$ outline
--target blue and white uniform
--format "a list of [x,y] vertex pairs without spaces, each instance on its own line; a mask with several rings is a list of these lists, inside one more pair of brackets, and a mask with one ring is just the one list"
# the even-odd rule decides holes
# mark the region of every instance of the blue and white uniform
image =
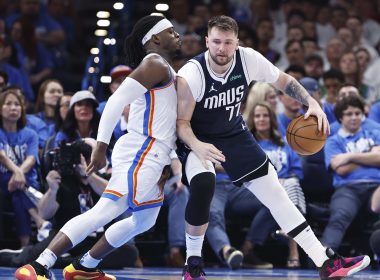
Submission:
[[[163,194],[156,185],[160,178],[165,165],[169,165],[171,161],[169,154],[175,147],[176,135],[177,101],[177,97],[175,85],[176,73],[170,66],[171,72],[171,80],[166,84],[155,87],[146,92],[143,96],[131,103],[127,129],[128,133],[119,138],[114,147],[112,155],[113,175],[110,180],[107,187],[102,196],[115,200],[127,194],[128,194],[128,204],[131,209],[135,211],[163,205]],[[123,85],[119,86],[122,90]]]

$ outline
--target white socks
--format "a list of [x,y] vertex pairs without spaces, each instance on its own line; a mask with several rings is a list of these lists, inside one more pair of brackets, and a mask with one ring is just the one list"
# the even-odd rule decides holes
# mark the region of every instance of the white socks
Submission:
[[36,261],[36,262],[40,263],[40,264],[48,269],[50,269],[55,263],[57,259],[57,257],[51,250],[47,248],[42,252]]
[[186,234],[186,250],[187,248],[186,255],[186,262],[187,264],[187,259],[191,256],[197,256],[201,257],[203,243],[204,239],[204,235],[197,236],[189,235],[187,232]]
[[94,268],[100,263],[101,259],[99,260],[92,257],[88,251],[80,260],[80,264],[85,267],[88,268]]
[[322,245],[318,239],[316,237],[314,233],[311,229],[309,225],[307,228],[306,228],[293,239],[302,247],[302,248],[308,255],[313,261],[317,267],[321,267],[323,264],[328,258],[326,254],[326,250]]

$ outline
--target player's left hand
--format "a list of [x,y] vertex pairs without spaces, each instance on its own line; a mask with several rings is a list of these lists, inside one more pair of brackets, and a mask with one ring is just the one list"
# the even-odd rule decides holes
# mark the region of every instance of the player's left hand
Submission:
[[306,120],[310,115],[317,117],[318,123],[318,130],[323,132],[326,135],[330,134],[330,126],[326,115],[320,106],[317,101],[312,98],[309,98],[309,104],[308,109],[304,116]]

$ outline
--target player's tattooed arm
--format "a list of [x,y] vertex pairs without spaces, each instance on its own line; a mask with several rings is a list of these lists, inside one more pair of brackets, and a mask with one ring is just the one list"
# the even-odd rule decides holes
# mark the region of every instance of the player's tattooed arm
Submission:
[[296,80],[292,79],[287,83],[287,84],[285,88],[285,93],[287,94],[298,101],[307,106],[309,105],[308,101],[308,97],[310,96],[306,91]]

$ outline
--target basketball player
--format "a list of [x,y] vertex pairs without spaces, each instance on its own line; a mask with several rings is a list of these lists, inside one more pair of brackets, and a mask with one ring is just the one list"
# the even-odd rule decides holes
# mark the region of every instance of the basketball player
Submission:
[[252,49],[239,47],[237,23],[232,18],[225,16],[216,16],[209,21],[206,42],[208,51],[197,56],[180,69],[177,80],[178,104],[177,134],[184,143],[177,152],[184,162],[186,178],[190,185],[190,197],[185,214],[186,224],[187,261],[183,273],[183,280],[195,279],[200,280],[205,279],[201,252],[204,235],[208,225],[210,203],[214,192],[215,180],[214,163],[221,163],[235,185],[246,187],[268,208],[280,227],[302,247],[318,267],[321,279],[326,279],[337,276],[343,277],[365,268],[371,262],[368,256],[349,258],[341,258],[330,249],[324,248],[314,234],[305,219],[290,200],[279,182],[276,172],[266,155],[249,132],[240,114],[240,106],[244,93],[251,81],[266,82],[309,107],[304,118],[314,115],[318,120],[318,129],[327,135],[330,128],[325,114],[317,103],[295,79],[276,68],[260,54]]
[[92,249],[79,260],[64,268],[64,279],[80,278],[85,279],[117,279],[113,276],[105,274],[96,267],[103,257],[136,235],[149,229],[154,225],[163,201],[163,193],[155,184],[159,180],[165,166],[170,164],[169,152],[175,147],[176,134],[175,130],[177,97],[174,83],[176,74],[170,65],[171,59],[180,47],[180,40],[171,23],[162,16],[146,16],[138,21],[126,41],[128,64],[137,68],[124,81],[108,101],[100,121],[96,147],[87,170],[88,174],[104,167],[106,150],[114,128],[125,106],[131,104],[128,127],[129,133],[121,137],[115,145],[112,158],[113,166],[112,176],[101,198],[93,208],[66,223],[47,248],[35,261],[18,269],[15,273],[16,279],[50,279],[49,270],[59,256],[80,242],[90,234],[111,221],[130,207],[133,211],[133,216],[115,223],[106,230],[105,234]]

